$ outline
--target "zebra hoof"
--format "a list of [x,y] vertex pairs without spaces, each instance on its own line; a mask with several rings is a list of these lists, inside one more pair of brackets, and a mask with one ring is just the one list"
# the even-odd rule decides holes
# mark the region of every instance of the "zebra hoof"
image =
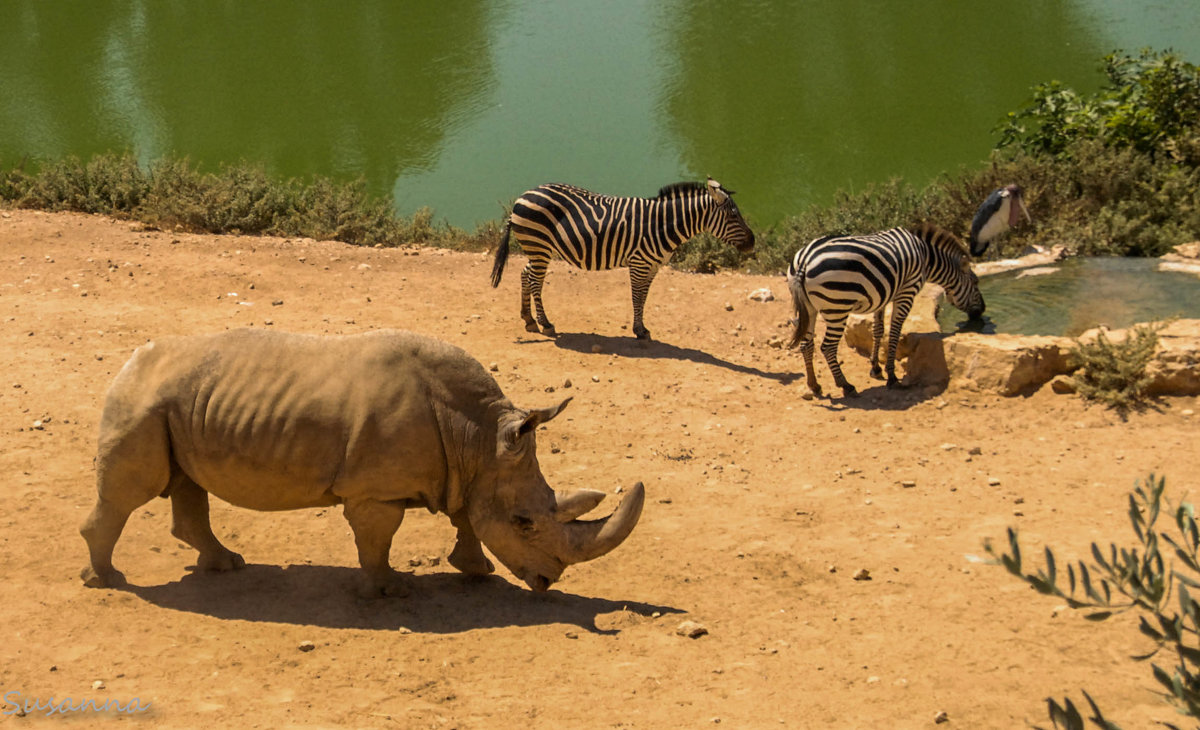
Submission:
[[869,372],[870,377],[877,380],[881,380],[884,379],[883,373],[882,369],[878,368],[874,368]]
[[644,329],[636,333],[636,337],[638,340],[647,341],[651,340],[651,335],[649,331]]
[[896,378],[893,377],[888,379],[887,385],[886,387],[890,390],[907,390],[908,386],[904,385]]
[[859,393],[857,389],[853,385],[847,384],[842,387],[843,391],[843,398],[853,398],[858,397]]
[[537,333],[541,332],[536,322],[531,322],[525,323],[525,330],[528,332]]
[[556,337],[557,335],[556,329],[552,326],[548,326],[541,329],[542,334],[548,337]]

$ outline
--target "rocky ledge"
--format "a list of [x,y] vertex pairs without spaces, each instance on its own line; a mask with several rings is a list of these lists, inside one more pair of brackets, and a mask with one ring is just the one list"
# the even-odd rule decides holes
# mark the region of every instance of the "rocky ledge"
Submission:
[[[1073,392],[1070,376],[1080,365],[1070,352],[1079,344],[1094,340],[1101,331],[1110,342],[1122,342],[1129,330],[1094,329],[1076,338],[1047,336],[987,335],[972,333],[941,334],[935,313],[945,296],[938,287],[927,285],[906,322],[897,357],[903,368],[903,384],[946,389],[962,389],[1010,396],[1029,395],[1046,386],[1059,393]],[[1158,332],[1158,349],[1148,369],[1151,379],[1148,395],[1200,395],[1200,319],[1172,320]],[[1061,248],[1038,252],[1022,258],[990,263],[976,268],[983,275],[1014,269],[1047,265],[1062,257]],[[1164,257],[1163,265],[1176,270],[1188,270],[1200,273],[1200,242],[1177,247],[1175,253]],[[856,318],[846,330],[846,343],[867,357],[871,347],[871,318]]]

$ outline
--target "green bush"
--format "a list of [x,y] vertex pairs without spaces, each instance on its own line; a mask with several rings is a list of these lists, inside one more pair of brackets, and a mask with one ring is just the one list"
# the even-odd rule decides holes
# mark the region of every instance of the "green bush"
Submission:
[[1087,399],[1100,402],[1124,415],[1130,410],[1142,406],[1146,399],[1146,388],[1151,380],[1146,371],[1159,344],[1157,333],[1163,325],[1137,325],[1127,332],[1125,339],[1118,343],[1111,342],[1101,330],[1091,342],[1078,341],[1070,353],[1081,365],[1072,378],[1078,393]]
[[1170,52],[1154,52],[1144,49],[1137,58],[1113,52],[1102,60],[1107,83],[1092,96],[1083,96],[1055,81],[1035,86],[1032,101],[1020,110],[1009,113],[998,130],[1001,136],[999,147],[1015,146],[1029,153],[1059,157],[1071,155],[1074,144],[1082,140],[1099,139],[1107,146],[1131,148],[1143,154],[1177,156],[1179,143],[1194,142],[1200,122],[1200,69]]
[[[1156,650],[1135,659],[1147,660],[1161,653],[1175,664],[1169,670],[1151,663],[1152,676],[1165,690],[1162,697],[1186,717],[1200,718],[1200,603],[1191,597],[1189,589],[1200,589],[1200,527],[1196,524],[1194,506],[1185,502],[1173,508],[1164,503],[1165,479],[1151,475],[1128,496],[1128,515],[1138,543],[1134,548],[1119,548],[1113,543],[1106,552],[1093,542],[1091,546],[1092,561],[1067,565],[1066,589],[1062,588],[1054,552],[1047,546],[1044,551],[1045,568],[1025,574],[1018,534],[1012,527],[1008,531],[1009,552],[997,551],[989,540],[983,544],[992,561],[1041,592],[1064,600],[1073,608],[1089,611],[1084,617],[1098,622],[1130,609],[1139,612],[1139,631],[1156,643]],[[1048,698],[1049,714],[1055,727],[1077,730],[1085,728],[1083,717],[1069,698],[1062,704]],[[1087,720],[1103,730],[1119,730],[1118,726],[1104,718],[1093,699],[1084,692],[1093,714]],[[1168,513],[1173,519],[1175,529],[1170,532],[1158,529],[1158,518]]]

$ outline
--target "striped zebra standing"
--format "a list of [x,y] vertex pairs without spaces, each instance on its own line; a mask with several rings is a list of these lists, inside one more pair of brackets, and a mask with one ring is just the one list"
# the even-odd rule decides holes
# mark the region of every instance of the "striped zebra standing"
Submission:
[[[816,318],[819,313],[826,326],[821,349],[837,384],[846,397],[857,395],[857,389],[846,380],[836,358],[849,315],[874,313],[871,377],[882,378],[878,356],[884,329],[884,305],[892,304],[886,361],[887,387],[892,388],[900,386],[895,373],[895,358],[902,327],[920,288],[929,280],[943,287],[951,303],[974,319],[983,315],[985,305],[975,273],[971,270],[969,249],[955,236],[935,226],[926,224],[908,228],[896,228],[869,235],[853,236],[829,236],[816,239],[797,252],[786,274],[797,317],[791,347],[799,343],[806,367],[807,383],[814,396],[822,393],[815,376],[813,358]],[[974,218],[971,237],[972,248],[982,254],[990,240],[1018,222],[1020,212],[1027,216],[1018,186],[1010,186],[990,195]]]
[[[542,300],[542,289],[549,263],[556,255],[585,271],[629,267],[633,308],[633,333],[640,339],[650,339],[650,333],[643,324],[643,310],[650,286],[658,270],[680,245],[704,230],[745,253],[753,250],[754,236],[731,197],[733,193],[710,178],[704,183],[679,183],[663,187],[654,199],[602,196],[580,188],[561,184],[546,184],[528,191],[516,200],[501,243],[496,250],[491,280],[493,287],[498,287],[509,254],[509,236],[512,232],[529,259],[521,274],[521,313],[527,331],[555,336],[555,329],[546,316]],[[531,301],[537,318],[531,314]]]

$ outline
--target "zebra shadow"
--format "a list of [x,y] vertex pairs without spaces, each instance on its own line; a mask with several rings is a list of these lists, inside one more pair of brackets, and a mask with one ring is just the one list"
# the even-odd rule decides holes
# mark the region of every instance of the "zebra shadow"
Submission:
[[831,411],[857,410],[870,411],[903,411],[940,395],[945,391],[945,387],[918,385],[907,385],[891,390],[881,381],[872,380],[870,385],[857,382],[861,389],[856,396],[843,397],[836,386],[826,385],[824,394],[811,400],[813,405]]
[[600,353],[617,355],[630,358],[646,358],[682,360],[724,368],[734,372],[773,380],[786,385],[798,379],[802,374],[798,372],[770,372],[751,366],[725,360],[703,351],[691,348],[686,348],[655,340],[645,341],[626,336],[617,337],[586,333],[560,333],[553,340],[556,346],[565,349],[588,354]]

